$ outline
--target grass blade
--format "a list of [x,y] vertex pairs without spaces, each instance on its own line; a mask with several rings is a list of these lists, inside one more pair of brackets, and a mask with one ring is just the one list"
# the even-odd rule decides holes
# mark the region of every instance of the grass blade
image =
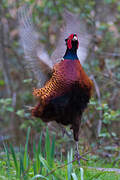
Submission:
[[28,126],[27,134],[25,147],[24,158],[24,169],[27,169],[29,164],[29,160],[28,151],[28,145],[30,132],[31,128],[29,127]]
[[50,142],[48,129],[47,127],[46,132],[45,145],[46,158],[50,168],[51,163],[50,160],[51,162],[50,153]]
[[71,175],[73,179],[74,180],[78,180],[78,179],[75,173],[72,173]]
[[22,150],[22,147],[20,145],[20,157],[19,155],[20,163],[20,176],[24,174],[24,165],[23,160],[24,158]]
[[7,160],[6,162],[7,166],[7,174],[9,178],[10,172],[10,159],[9,155],[8,146],[4,144],[2,145],[4,145],[4,149],[6,154]]
[[44,167],[47,171],[50,171],[48,167],[48,164],[46,160],[40,155],[39,154],[39,158]]
[[55,136],[53,136],[51,149],[50,156],[51,158],[50,163],[51,169],[53,166],[54,159],[55,149]]
[[84,180],[84,171],[82,167],[80,168],[81,176],[81,180]]
[[35,141],[33,143],[33,154],[34,156],[33,163],[34,175],[38,174],[37,173],[37,154],[36,150]]
[[69,163],[70,163],[69,165],[68,163],[68,165],[67,168],[68,180],[71,180],[72,168],[72,162],[71,164],[70,161],[71,163],[73,155],[73,151],[72,148],[70,152],[68,152],[67,159],[68,162]]
[[38,145],[37,152],[38,155],[41,154],[41,150],[42,140],[42,132],[41,134]]
[[16,175],[18,176],[18,164],[15,152],[12,145],[10,143],[10,147],[11,153],[13,158],[16,171]]
[[[43,154],[42,153],[41,147],[42,145],[42,132],[41,134],[38,145],[37,152],[37,173],[42,173],[42,163],[40,162],[39,155]],[[40,170],[40,168],[41,168],[41,169]]]
[[39,174],[35,176],[30,180],[33,180],[37,178],[42,178],[48,180],[49,180],[49,179],[42,175]]

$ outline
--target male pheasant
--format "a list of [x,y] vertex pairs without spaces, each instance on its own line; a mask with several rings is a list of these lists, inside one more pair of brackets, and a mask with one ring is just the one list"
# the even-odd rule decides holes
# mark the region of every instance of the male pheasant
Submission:
[[71,129],[73,129],[73,132],[75,141],[78,141],[79,131],[81,121],[81,117],[83,112],[87,105],[91,96],[92,89],[93,85],[93,83],[86,74],[81,65],[77,55],[78,43],[79,45],[78,39],[76,34],[72,34],[65,40],[66,42],[67,48],[66,52],[61,61],[61,62],[55,64],[54,68],[53,66],[53,71],[52,76],[45,84],[43,88],[38,89],[34,89],[33,95],[38,97],[39,101],[39,102],[36,107],[32,110],[32,115],[36,117],[40,117],[44,122],[55,121],[64,125],[71,125]]
[[40,48],[38,54],[38,41],[35,35],[34,28],[27,13],[27,16],[25,11],[22,10],[22,15],[19,20],[20,24],[20,33],[22,44],[25,54],[26,59],[32,64],[33,72],[37,74],[36,67],[41,69],[40,74],[37,79],[40,80],[42,76],[45,79],[39,89],[34,89],[33,94],[35,96],[38,98],[38,103],[32,110],[32,116],[40,118],[45,122],[55,121],[58,123],[65,125],[70,125],[73,131],[74,139],[77,143],[77,151],[78,147],[79,133],[80,127],[82,114],[87,106],[88,103],[91,96],[93,87],[93,83],[91,79],[87,75],[83,69],[77,55],[77,51],[79,47],[79,41],[78,37],[76,33],[71,34],[66,40],[65,38],[66,46],[66,51],[60,61],[55,63],[52,68],[52,61],[48,60],[48,56],[43,60],[43,56],[39,56],[40,52]]

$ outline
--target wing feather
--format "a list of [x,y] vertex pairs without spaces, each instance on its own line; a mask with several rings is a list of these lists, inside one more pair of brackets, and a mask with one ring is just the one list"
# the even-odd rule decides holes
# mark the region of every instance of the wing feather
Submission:
[[38,81],[39,83],[39,87],[42,87],[46,81],[47,81],[52,70],[52,62],[49,57],[44,48],[42,44],[40,44],[39,40],[39,36],[35,29],[34,24],[33,26],[32,18],[30,13],[30,9],[29,9],[25,6],[24,6],[20,8],[18,12],[19,28],[20,41],[22,46],[24,50],[26,67],[32,71],[35,77]]
[[79,42],[78,55],[78,56],[80,60],[81,64],[83,64],[88,54],[89,46],[91,40],[91,36],[88,32],[87,29],[87,25],[85,21],[81,19],[79,15],[74,14],[66,10],[65,11],[63,17],[65,24],[61,30],[58,41],[57,42],[56,48],[52,55],[51,56],[51,60],[52,58],[54,65],[57,62],[59,62],[63,56],[66,50],[65,40],[70,34],[75,33],[78,35]]

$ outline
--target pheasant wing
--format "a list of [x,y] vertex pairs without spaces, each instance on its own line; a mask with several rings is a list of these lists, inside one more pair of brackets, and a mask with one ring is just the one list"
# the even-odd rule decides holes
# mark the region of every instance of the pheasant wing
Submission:
[[20,41],[22,46],[24,50],[26,67],[32,71],[35,77],[38,81],[39,87],[42,87],[47,80],[48,80],[52,70],[52,61],[51,61],[42,44],[40,44],[39,39],[38,33],[36,31],[32,21],[31,9],[29,9],[25,6],[24,6],[20,8],[18,12],[19,28]]
[[51,59],[52,59],[54,64],[60,61],[64,54],[66,49],[65,40],[70,34],[76,33],[78,36],[79,41],[78,56],[81,62],[81,64],[83,64],[88,54],[89,46],[91,38],[91,36],[88,32],[87,29],[87,23],[83,20],[81,19],[79,15],[76,15],[66,10],[64,13],[63,18],[65,24],[61,30],[59,37],[60,37],[57,42],[56,48],[52,55],[51,54]]

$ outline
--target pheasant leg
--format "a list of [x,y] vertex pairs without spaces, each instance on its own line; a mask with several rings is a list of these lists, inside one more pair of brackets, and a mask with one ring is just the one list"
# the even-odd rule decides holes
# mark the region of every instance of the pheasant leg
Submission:
[[87,161],[87,159],[86,159],[79,154],[79,150],[78,141],[76,141],[76,147],[75,160],[76,158],[80,167],[80,159],[85,160],[83,161]]

